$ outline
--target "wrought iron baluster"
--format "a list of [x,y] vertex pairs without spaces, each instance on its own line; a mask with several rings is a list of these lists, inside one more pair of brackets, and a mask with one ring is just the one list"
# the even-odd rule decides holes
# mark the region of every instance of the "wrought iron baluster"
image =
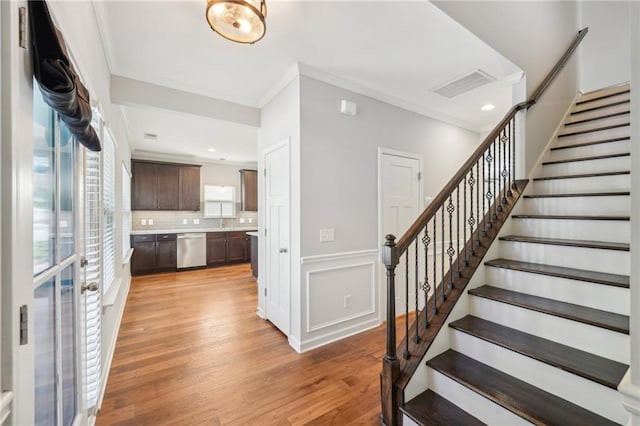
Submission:
[[464,244],[463,242],[464,256],[464,267],[468,266],[467,246],[466,229],[467,229],[465,221],[466,221],[467,209],[467,192],[466,188],[467,184],[466,174],[463,178],[463,227],[463,238]]
[[441,275],[442,297],[442,301],[446,300],[446,286],[444,280],[445,276],[444,272],[445,258],[444,237],[445,239],[445,208],[444,203],[441,208],[441,226],[442,230],[441,257]]
[[[415,332],[414,343],[418,343],[420,339],[419,338],[418,321],[419,323],[419,266],[418,257],[419,253],[418,248],[419,244],[418,241],[418,237],[415,240],[415,269],[414,273],[415,281],[415,289],[414,293],[415,299]],[[408,340],[408,334],[407,337]]]
[[473,236],[474,230],[474,226],[476,222],[474,215],[474,186],[476,182],[474,176],[473,167],[471,167],[470,172],[470,176],[468,180],[469,185],[470,189],[470,216],[467,221],[469,226],[470,239],[471,243],[471,251],[470,255],[475,257],[474,243]]
[[511,190],[513,181],[512,178],[512,163],[513,159],[512,154],[513,154],[512,147],[512,141],[513,137],[512,128],[512,124],[515,120],[513,119],[509,121],[509,131],[508,150],[508,154],[507,156],[509,164],[508,171],[508,183],[507,196],[512,198],[513,194]]
[[510,122],[509,125],[505,128],[504,133],[501,140],[503,147],[503,167],[502,171],[503,189],[503,195],[502,202],[505,206],[507,203],[507,174],[508,176],[507,167],[507,140],[508,142],[507,130],[510,126]]
[[403,355],[404,359],[408,359],[410,355],[409,350],[409,316],[408,318],[409,310],[409,249],[405,253],[405,337],[405,350]]
[[489,225],[491,228],[493,217],[491,211],[492,203],[491,205],[491,200],[493,196],[492,191],[491,173],[493,157],[492,152],[492,147],[491,144],[487,150],[486,160],[487,164],[486,169],[487,167],[485,179],[488,179],[487,186],[487,191],[485,197],[487,200],[487,211],[489,218]]
[[447,206],[447,211],[449,215],[449,246],[447,250],[447,253],[449,257],[449,272],[450,280],[448,284],[449,289],[453,288],[453,270],[452,266],[453,262],[453,256],[455,252],[453,245],[453,226],[452,222],[453,216],[453,212],[455,211],[455,207],[452,201],[452,193],[449,197],[449,202]]
[[[478,248],[480,248],[481,241],[480,240],[480,226],[481,221],[480,210],[480,175],[479,160],[476,160],[476,175],[477,179],[476,184],[477,184],[476,191],[476,217],[477,223],[476,227],[477,241]],[[473,170],[473,165],[472,168]]]
[[433,296],[434,304],[433,309],[434,315],[438,313],[437,304],[437,274],[437,265],[436,267],[437,259],[437,231],[436,220],[436,216],[434,213],[433,222],[433,242],[434,246],[433,265],[433,272],[434,298]]
[[[428,261],[428,247],[431,239],[428,234],[428,222],[425,226],[424,235],[422,239],[422,242],[424,246],[425,260],[425,270],[424,281],[422,285],[422,289],[424,293],[425,309],[424,308],[425,316],[425,321],[424,325],[425,329],[429,327],[428,314],[428,294],[431,288],[429,284],[428,272],[429,268]],[[434,308],[435,306],[435,296],[434,298]]]
[[458,184],[456,191],[456,250],[457,275],[458,279],[461,277],[460,268],[460,217],[459,211],[460,212],[459,206],[460,196],[460,185]]
[[497,174],[497,190],[495,194],[496,197],[497,211],[502,212],[502,207],[501,200],[499,197],[501,191],[500,189],[501,179],[500,179],[502,163],[501,146],[501,142],[502,138],[501,134],[505,134],[503,129],[498,135],[496,166],[497,166],[496,172]]
[[[482,169],[482,217],[484,218],[486,215],[486,184],[486,159],[485,161],[486,150],[482,155],[482,164],[483,168]],[[488,225],[486,221],[484,225],[485,231]]]
[[496,183],[496,171],[497,155],[495,139],[492,143],[493,148],[494,160],[492,163],[492,174],[493,186],[492,202],[494,209],[493,219],[497,220],[497,204],[495,200],[497,196]]
[[512,146],[512,175],[513,173],[512,189],[516,189],[516,178],[517,180],[516,171],[516,118],[514,117],[512,121],[513,122],[512,133],[513,131]]

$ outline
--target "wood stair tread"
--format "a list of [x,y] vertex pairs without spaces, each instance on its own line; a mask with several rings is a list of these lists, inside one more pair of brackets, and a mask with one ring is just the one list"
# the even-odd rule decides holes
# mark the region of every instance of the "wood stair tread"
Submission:
[[536,214],[519,214],[517,215],[513,215],[510,217],[518,219],[546,219],[579,220],[600,220],[623,221],[629,221],[631,217],[627,216],[615,216],[593,215],[558,215]]
[[561,150],[566,149],[577,148],[594,145],[599,144],[617,142],[621,141],[630,140],[630,136],[626,136],[622,137],[617,137],[597,140],[593,141],[577,143],[575,144],[558,146],[549,148],[552,151]]
[[512,235],[504,236],[499,239],[503,241],[521,242],[538,244],[555,245],[586,248],[600,249],[622,251],[629,251],[630,247],[629,243],[606,242],[600,241],[566,239],[549,238]]
[[[589,122],[597,121],[630,114],[630,112],[628,109],[625,111],[613,112],[606,114],[600,115],[596,117],[578,119],[574,121],[566,122],[564,125],[565,127],[572,126]],[[581,113],[585,113],[582,110]]]
[[615,425],[616,423],[542,390],[453,350],[450,349],[426,362],[428,366],[453,380],[470,389],[528,421],[537,425],[561,426],[570,425]]
[[605,94],[598,96],[591,97],[592,94],[599,91],[592,92],[583,94],[582,97],[587,99],[582,99],[576,102],[576,105],[579,105],[599,100],[613,97],[618,96],[622,94],[630,93],[630,88],[626,88],[623,84],[619,90],[613,90]]
[[597,156],[585,157],[570,159],[559,160],[543,162],[542,165],[547,165],[560,164],[574,162],[587,161],[605,159],[630,156],[630,153],[621,153],[601,155]]
[[562,179],[593,178],[591,177],[602,177],[622,175],[629,175],[631,171],[615,171],[611,172],[586,173],[582,174],[562,175],[547,177],[541,177],[533,178],[533,182],[534,181],[557,180]]
[[598,327],[625,334],[629,334],[629,317],[627,316],[596,309],[583,306],[527,294],[486,285],[473,289],[469,290],[469,294],[539,312]]
[[452,328],[555,367],[595,382],[615,390],[628,369],[628,365],[558,343],[483,319],[469,315],[448,325]]
[[524,198],[532,199],[541,198],[556,198],[579,197],[589,197],[612,196],[629,196],[631,191],[615,191],[613,192],[607,192],[575,193],[564,193],[542,194],[535,194],[525,195]]
[[584,134],[614,129],[624,127],[630,126],[630,122],[623,122],[625,123],[620,123],[600,126],[595,128],[580,130],[571,131],[564,133],[558,135],[558,138],[566,137]]
[[[609,108],[609,107],[621,105],[630,103],[630,100],[626,99],[627,100],[622,100],[613,102],[608,104],[600,105],[581,109],[571,112],[571,115],[575,115],[588,112],[594,111],[600,109]],[[618,96],[622,94],[621,93],[619,93],[614,96]],[[584,104],[585,104],[592,101],[585,101]]]
[[481,426],[486,424],[476,418],[441,396],[430,390],[426,390],[401,407],[400,410],[421,426]]
[[592,271],[566,267],[549,265],[500,258],[485,262],[485,265],[500,268],[551,276],[581,281],[614,286],[625,288],[629,288],[630,279],[629,276]]

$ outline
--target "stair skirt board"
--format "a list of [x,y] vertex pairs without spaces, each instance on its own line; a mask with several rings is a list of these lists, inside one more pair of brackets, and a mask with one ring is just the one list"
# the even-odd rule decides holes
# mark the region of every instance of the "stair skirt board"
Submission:
[[459,331],[452,330],[452,349],[476,360],[481,360],[482,363],[536,387],[582,407],[587,407],[590,411],[620,423],[626,421],[626,412],[622,404],[623,397],[615,390],[563,370],[538,361],[526,356]]
[[630,243],[630,222],[627,220],[577,220],[555,219],[523,219],[511,219],[512,232],[519,235],[524,235],[544,237],[565,238],[575,238],[579,236],[584,239],[599,241],[605,241],[625,243]]
[[[610,359],[626,364],[630,364],[629,335],[551,315],[480,297],[471,297],[470,302],[470,314],[477,317],[560,343]],[[602,342],[608,342],[604,346]]]
[[628,274],[630,270],[630,253],[623,251],[560,246],[508,241],[500,241],[500,249],[501,257],[528,262],[594,271],[615,274]]
[[618,172],[622,174],[600,176],[569,178],[565,178],[561,177],[556,179],[538,180],[534,180],[532,186],[533,193],[582,193],[595,191],[599,192],[630,191],[631,179],[629,172]]
[[582,146],[550,151],[547,160],[551,161],[564,160],[593,156],[598,156],[625,152],[629,152],[630,148],[630,139],[618,141]]
[[530,214],[557,214],[580,215],[594,214],[601,215],[619,215],[628,214],[631,208],[629,195],[608,195],[604,196],[580,195],[581,196],[561,197],[525,198],[522,202],[525,211]]
[[493,286],[513,291],[518,291],[540,297],[551,298],[564,302],[576,304],[628,316],[630,309],[628,301],[629,292],[627,288],[557,277],[501,268],[488,267],[486,271],[486,279]]

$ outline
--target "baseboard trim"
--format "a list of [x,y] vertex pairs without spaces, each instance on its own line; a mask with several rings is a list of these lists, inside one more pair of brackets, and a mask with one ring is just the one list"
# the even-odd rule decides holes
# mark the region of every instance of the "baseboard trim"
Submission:
[[299,342],[294,338],[290,336],[289,340],[290,345],[299,353],[303,353],[317,348],[343,339],[375,328],[381,324],[376,317],[370,320],[357,324],[332,332],[306,340]]
[[[108,379],[116,344],[120,329],[122,319],[127,300],[131,282],[130,278],[125,285],[120,287],[125,294],[122,297],[123,301],[120,306],[117,317],[115,329],[112,340],[110,341],[106,359],[106,363],[103,364],[101,382],[101,387],[96,406],[96,411],[99,411],[102,405],[106,389]],[[94,420],[95,422],[95,415]]]
[[4,423],[9,416],[11,412],[11,404],[13,400],[13,392],[4,392],[0,394],[0,426]]
[[264,311],[261,307],[258,306],[256,309],[256,315],[260,318],[264,320],[267,320],[266,315]]
[[624,396],[623,406],[631,415],[631,417],[629,425],[633,425],[640,424],[640,413],[640,386],[631,382],[630,370],[628,370],[618,386],[618,391]]

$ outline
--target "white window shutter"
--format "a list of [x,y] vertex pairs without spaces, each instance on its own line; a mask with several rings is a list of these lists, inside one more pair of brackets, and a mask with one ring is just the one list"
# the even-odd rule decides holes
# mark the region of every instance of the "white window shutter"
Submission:
[[[100,222],[102,214],[101,205],[100,154],[86,150],[85,155],[85,256],[87,263],[84,269],[85,273],[85,283],[97,282],[102,287],[101,272],[101,255],[102,243]],[[85,348],[87,385],[86,392],[87,402],[89,410],[93,410],[96,406],[101,388],[101,295],[101,291],[89,291],[85,293],[86,321],[86,344]]]
[[103,162],[102,166],[103,180],[103,203],[102,207],[103,213],[102,223],[103,249],[103,273],[102,294],[106,293],[115,280],[115,185],[115,149],[113,141],[108,132],[104,131]]

